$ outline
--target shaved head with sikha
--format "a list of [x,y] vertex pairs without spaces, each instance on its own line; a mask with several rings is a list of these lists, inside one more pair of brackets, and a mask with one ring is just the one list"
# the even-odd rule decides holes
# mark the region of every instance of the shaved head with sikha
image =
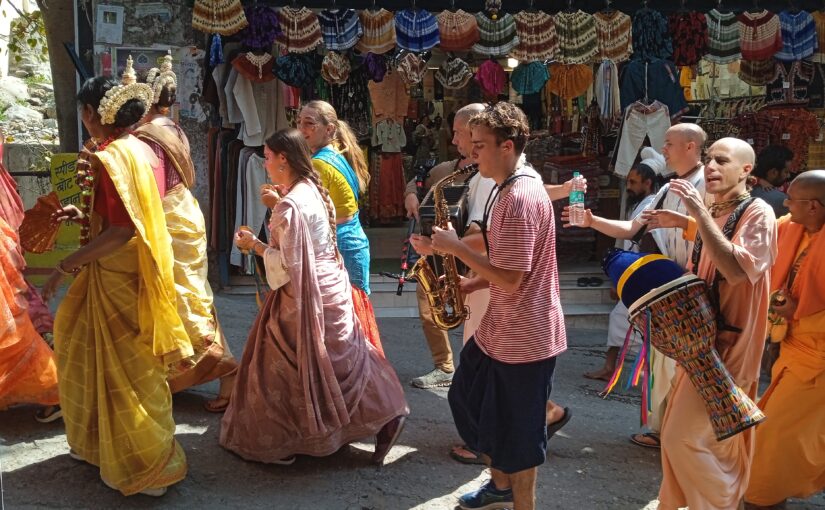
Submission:
[[755,164],[756,156],[752,146],[743,140],[736,138],[728,137],[717,140],[711,147],[711,149],[720,145],[725,146],[730,151],[730,155],[735,158],[738,163],[742,165],[749,165],[753,166]]
[[804,195],[804,198],[811,199],[816,199],[825,204],[825,170],[810,170],[800,174],[792,181],[792,185],[800,191],[800,195]]

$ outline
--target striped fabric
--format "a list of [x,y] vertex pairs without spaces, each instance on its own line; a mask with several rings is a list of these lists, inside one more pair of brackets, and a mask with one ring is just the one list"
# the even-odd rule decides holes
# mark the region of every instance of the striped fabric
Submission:
[[489,256],[490,263],[497,268],[524,272],[522,282],[515,292],[509,293],[495,284],[490,284],[490,302],[475,336],[477,344],[489,357],[504,363],[527,363],[552,357],[566,351],[566,337],[559,294],[559,284],[555,245],[556,239],[552,205],[539,178],[525,176],[515,180],[511,186],[503,191],[493,210],[489,232],[490,249]]
[[558,58],[562,63],[571,64],[589,63],[595,58],[599,52],[595,18],[591,15],[579,10],[574,12],[559,12],[554,17],[557,35],[559,39],[559,49]]
[[789,62],[804,59],[812,56],[818,48],[818,43],[816,29],[816,24],[812,15],[805,11],[800,11],[793,13],[784,11],[779,14],[781,34],[783,44],[782,49],[774,56],[778,60]]
[[396,13],[395,18],[396,30],[398,47],[413,52],[425,52],[440,44],[440,36],[437,18],[429,12],[425,10],[405,9]]
[[735,13],[720,13],[718,10],[714,9],[706,14],[708,30],[708,40],[707,51],[705,58],[710,61],[719,64],[724,64],[732,62],[741,58],[740,46],[740,23]]
[[282,32],[276,39],[280,46],[288,52],[295,53],[308,53],[317,48],[322,42],[321,30],[317,15],[307,7],[297,8],[286,6],[279,10],[279,20]]
[[559,49],[559,42],[553,17],[542,11],[523,11],[514,15],[519,43],[511,53],[512,57],[523,62],[527,62],[551,60],[555,58]]
[[633,51],[632,36],[632,21],[629,15],[617,10],[610,12],[598,12],[593,15],[595,20],[599,46],[599,51],[598,58],[602,60],[610,60],[616,63],[624,62],[629,59]]
[[385,9],[381,9],[375,12],[367,10],[362,10],[359,15],[363,30],[363,34],[360,40],[356,43],[355,48],[362,53],[366,53],[383,54],[393,49],[396,44],[396,39],[395,18],[392,12]]
[[510,53],[516,46],[519,42],[515,20],[512,14],[506,13],[495,20],[488,17],[486,13],[480,12],[476,14],[476,20],[478,24],[480,37],[478,42],[473,46],[472,51],[478,54],[489,57],[503,57]]
[[460,9],[455,12],[449,10],[445,10],[438,14],[437,17],[440,35],[440,48],[444,51],[466,51],[471,49],[473,45],[477,43],[480,37],[478,24],[474,15]]
[[817,36],[817,51],[812,55],[811,60],[820,63],[825,63],[825,11],[818,11],[811,13],[814,20]]
[[766,10],[757,13],[743,12],[738,18],[741,24],[740,33],[740,46],[743,60],[761,60],[773,57],[782,47],[781,23],[778,16]]
[[363,33],[363,29],[358,15],[354,9],[331,9],[329,10],[323,10],[318,14],[318,18],[324,43],[328,50],[339,51],[345,51],[353,47],[361,37]]

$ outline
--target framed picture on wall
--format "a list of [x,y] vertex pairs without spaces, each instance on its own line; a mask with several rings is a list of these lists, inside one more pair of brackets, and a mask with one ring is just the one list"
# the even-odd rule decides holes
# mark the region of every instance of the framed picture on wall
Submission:
[[[116,47],[112,49],[112,62],[114,69],[115,77],[119,79],[125,68],[128,57],[131,55],[133,59],[133,65],[138,77],[138,81],[144,81],[149,70],[154,67],[159,67],[161,58],[165,56],[171,48],[173,55],[177,56],[177,47],[153,47],[149,48],[131,47]],[[178,62],[173,60],[173,70],[177,73],[180,71]]]

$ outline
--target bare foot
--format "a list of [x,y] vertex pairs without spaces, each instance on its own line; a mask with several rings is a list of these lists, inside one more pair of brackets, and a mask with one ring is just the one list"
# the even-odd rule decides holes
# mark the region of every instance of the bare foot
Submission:
[[609,381],[612,374],[614,370],[608,370],[605,366],[599,370],[591,372],[587,372],[583,374],[584,377],[590,379],[594,380],[598,380]]
[[208,412],[219,413],[225,411],[228,406],[232,392],[234,388],[235,377],[235,373],[221,377],[220,382],[219,394],[217,398],[204,403],[204,407]]

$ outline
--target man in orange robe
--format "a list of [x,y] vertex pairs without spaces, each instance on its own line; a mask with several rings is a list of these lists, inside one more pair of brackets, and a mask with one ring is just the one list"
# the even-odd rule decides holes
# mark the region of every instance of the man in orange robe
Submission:
[[19,247],[16,233],[0,216],[0,411],[13,404],[26,403],[36,403],[54,406],[58,401],[57,372],[53,353],[34,327],[28,313],[27,286],[22,274],[25,263]]
[[787,335],[781,341],[780,355],[772,370],[772,383],[758,404],[769,418],[756,429],[756,448],[750,480],[745,499],[751,508],[779,506],[789,497],[805,498],[825,489],[825,236],[821,233],[825,220],[825,170],[814,170],[800,174],[790,185],[785,203],[791,213],[779,221],[779,255],[772,271],[771,290],[785,297],[785,305],[773,305],[773,312],[787,321]]
[[[755,398],[766,331],[771,267],[776,256],[776,221],[772,208],[760,199],[749,199],[746,182],[756,158],[751,146],[741,140],[724,137],[709,148],[704,169],[706,190],[716,201],[707,208],[700,194],[688,181],[678,179],[670,182],[670,190],[683,200],[689,214],[695,219],[701,242],[697,238],[692,264],[694,271],[710,285],[717,281],[719,296],[719,310],[727,324],[740,328],[740,332],[718,331],[716,346],[722,361],[739,387],[751,397]],[[663,478],[659,493],[659,510],[673,510],[687,506],[692,510],[735,509],[740,506],[747,486],[753,449],[753,428],[717,442],[704,402],[683,368],[678,366],[670,401],[663,419],[662,440],[662,460]]]

